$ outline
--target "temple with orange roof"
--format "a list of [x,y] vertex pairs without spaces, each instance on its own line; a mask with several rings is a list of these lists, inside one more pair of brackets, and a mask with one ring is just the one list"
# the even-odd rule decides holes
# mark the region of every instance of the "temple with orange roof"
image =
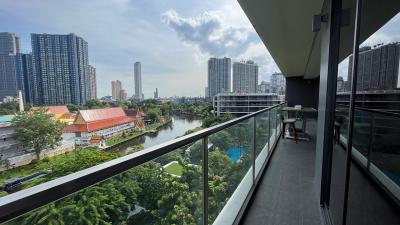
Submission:
[[74,134],[77,145],[90,145],[93,136],[101,137],[105,139],[128,132],[132,131],[135,127],[135,119],[126,115],[125,111],[120,107],[115,108],[96,109],[88,110],[79,110],[79,111],[73,123],[67,127],[63,129],[63,133],[67,133]]

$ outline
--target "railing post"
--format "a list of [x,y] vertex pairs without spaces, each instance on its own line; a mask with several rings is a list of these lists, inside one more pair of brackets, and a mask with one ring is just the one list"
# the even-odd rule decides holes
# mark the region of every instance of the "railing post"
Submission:
[[369,133],[369,141],[368,145],[367,160],[367,171],[369,171],[370,167],[370,160],[372,149],[373,140],[374,136],[373,137],[374,131],[374,125],[375,127],[374,120],[374,114],[375,113],[371,112],[371,121]]
[[276,107],[275,114],[275,126],[276,140],[278,137],[278,129],[277,131],[278,123],[278,107]]
[[203,138],[203,183],[203,225],[207,225],[208,223],[208,178],[208,136],[207,136]]
[[268,112],[268,152],[270,151],[270,147],[271,133],[271,109],[269,109]]
[[253,185],[255,185],[255,178],[256,180],[255,169],[256,153],[256,117],[258,116],[254,116],[253,119],[253,155],[252,164],[253,180]]

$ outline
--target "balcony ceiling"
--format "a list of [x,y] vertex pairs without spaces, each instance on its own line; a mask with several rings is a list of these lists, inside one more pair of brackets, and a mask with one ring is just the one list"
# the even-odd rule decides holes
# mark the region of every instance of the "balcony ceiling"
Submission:
[[[283,74],[287,77],[301,76],[307,79],[319,77],[320,67],[320,36],[318,32],[314,33],[311,29],[312,19],[313,15],[321,14],[324,4],[324,0],[306,0],[302,1],[296,0],[238,0],[238,1],[260,37]],[[382,0],[369,0],[365,8],[366,16],[363,16],[361,35],[362,41],[371,35],[399,12],[400,6],[400,1]],[[340,60],[345,58],[352,52],[352,40],[354,25],[350,25],[342,29]],[[343,8],[354,8],[354,0],[343,0]],[[354,10],[351,10],[351,21],[354,21]]]

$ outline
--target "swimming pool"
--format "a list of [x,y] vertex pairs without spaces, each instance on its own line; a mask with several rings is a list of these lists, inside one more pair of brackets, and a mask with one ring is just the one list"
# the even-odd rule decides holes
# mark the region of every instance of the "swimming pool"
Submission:
[[231,147],[228,149],[228,153],[229,157],[233,160],[231,161],[238,162],[240,160],[241,156],[243,156],[245,152],[245,149],[244,148],[236,147]]
[[11,120],[12,120],[14,116],[12,115],[3,115],[5,116],[0,116],[0,123],[3,122],[11,122]]

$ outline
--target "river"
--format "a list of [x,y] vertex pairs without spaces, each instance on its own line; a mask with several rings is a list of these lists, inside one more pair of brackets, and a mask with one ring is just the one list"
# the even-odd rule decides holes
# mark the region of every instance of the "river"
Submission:
[[167,124],[162,127],[155,133],[145,135],[131,140],[118,147],[119,150],[126,151],[130,150],[132,145],[141,145],[146,148],[163,143],[170,140],[174,139],[178,136],[182,136],[186,131],[201,126],[202,120],[197,117],[190,116],[186,115],[174,115],[172,118],[172,122]]

